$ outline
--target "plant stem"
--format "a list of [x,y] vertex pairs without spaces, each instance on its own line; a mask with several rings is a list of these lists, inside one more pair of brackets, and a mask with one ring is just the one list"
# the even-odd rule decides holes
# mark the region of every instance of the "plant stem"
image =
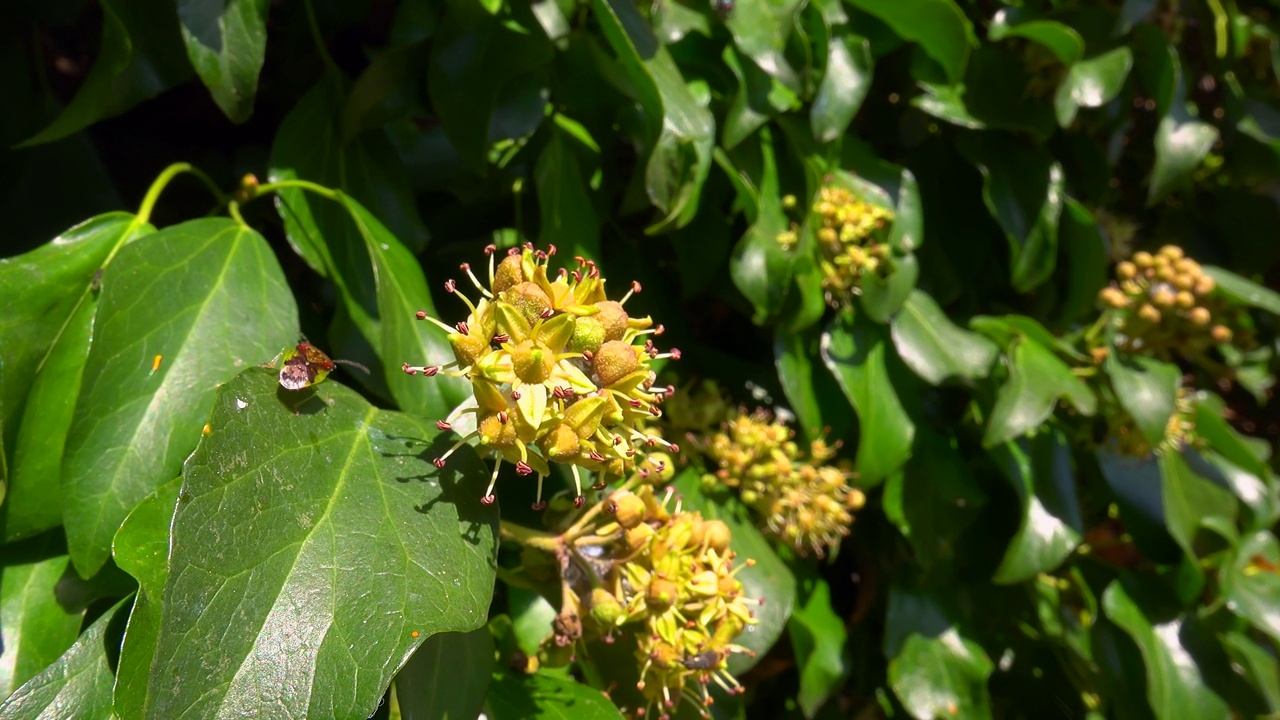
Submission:
[[220,205],[226,202],[226,195],[209,176],[199,169],[188,163],[180,162],[168,166],[156,179],[147,191],[136,215],[134,226],[139,227],[149,222],[151,214],[162,192],[172,180],[182,173],[189,173],[200,179],[217,199]]
[[323,39],[313,5],[312,0],[304,0],[304,6],[307,18],[309,30],[318,53],[331,76],[340,84],[343,74],[328,51]]
[[531,529],[505,520],[501,520],[499,530],[501,538],[523,545],[554,553],[563,546],[562,538],[545,532]]
[[283,189],[300,189],[317,194],[335,202],[339,202],[339,191],[326,187],[310,181],[298,179],[289,179],[259,185],[253,194],[255,198],[274,192],[278,192]]
[[[569,529],[567,529],[561,536],[565,542],[570,543],[586,533],[585,526],[597,515],[604,510],[609,501],[607,497],[589,508]],[[615,491],[632,490],[643,481],[639,474],[635,474]]]

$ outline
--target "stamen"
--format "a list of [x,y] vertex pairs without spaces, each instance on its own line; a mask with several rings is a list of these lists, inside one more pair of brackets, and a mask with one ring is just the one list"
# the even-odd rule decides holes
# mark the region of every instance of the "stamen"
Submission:
[[619,301],[619,305],[624,305],[631,298],[633,294],[639,294],[642,290],[642,285],[637,281],[632,280],[631,288]]
[[545,476],[539,473],[537,477],[537,483],[536,500],[532,507],[533,510],[538,511],[544,510],[547,506],[547,502],[542,499],[544,480]]
[[442,431],[447,431],[452,430],[452,425],[445,420],[439,420],[435,423],[437,428]]
[[493,489],[496,483],[502,462],[502,459],[499,455],[495,464],[489,485],[484,496],[481,499],[481,503],[487,506],[492,505],[496,498],[493,493]]
[[461,438],[447,451],[442,455],[436,458],[433,463],[437,468],[441,468],[445,467],[447,459],[454,453],[463,446],[467,444],[469,440],[479,435],[479,430],[472,432]]

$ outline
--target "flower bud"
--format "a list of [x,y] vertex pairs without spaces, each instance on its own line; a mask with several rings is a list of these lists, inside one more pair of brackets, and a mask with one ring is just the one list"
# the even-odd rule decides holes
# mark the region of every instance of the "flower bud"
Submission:
[[603,588],[594,588],[590,595],[590,614],[593,620],[605,627],[613,627],[624,614],[624,609],[616,597]]
[[580,451],[580,444],[578,434],[568,425],[563,422],[557,425],[537,442],[549,460],[558,461],[565,461],[577,455]]
[[588,316],[575,319],[573,333],[565,348],[571,353],[596,352],[600,346],[605,341],[606,331],[604,326],[597,317]]
[[594,304],[598,311],[594,316],[604,329],[604,341],[620,341],[624,336],[628,326],[629,317],[620,303],[613,301],[603,301]]
[[703,523],[703,539],[708,547],[720,553],[724,553],[729,547],[731,541],[732,535],[731,531],[727,524],[719,520],[708,520]]
[[1194,294],[1186,290],[1180,290],[1176,296],[1176,302],[1177,306],[1183,309],[1190,309],[1195,307],[1196,301]]
[[1187,313],[1187,318],[1193,325],[1201,327],[1205,326],[1210,322],[1211,318],[1210,312],[1207,308],[1201,307],[1196,307]]
[[530,340],[525,340],[512,347],[510,352],[512,363],[512,368],[517,378],[526,383],[535,384],[541,384],[550,378],[556,363],[555,354],[543,344]]
[[1175,245],[1166,245],[1159,249],[1160,254],[1174,261],[1181,260],[1184,256],[1183,250],[1179,247]]
[[629,491],[621,490],[611,494],[609,499],[615,508],[614,516],[618,524],[625,529],[629,530],[638,526],[644,521],[647,509],[644,501],[639,497]]
[[479,337],[454,333],[447,336],[455,357],[461,367],[466,367],[477,364],[490,350],[489,342]]
[[1161,318],[1161,314],[1158,309],[1149,304],[1144,304],[1138,311],[1138,317],[1150,324],[1156,324],[1160,322]]
[[639,367],[639,361],[636,347],[618,340],[612,340],[601,345],[593,358],[594,369],[603,386],[609,386],[631,373]]
[[1224,325],[1215,325],[1210,332],[1211,336],[1216,343],[1227,343],[1231,342],[1233,335],[1232,331]]
[[645,597],[646,605],[654,611],[660,612],[670,607],[675,601],[678,595],[678,588],[673,582],[659,577],[655,577],[650,580]]
[[1158,307],[1166,309],[1172,307],[1176,300],[1176,294],[1170,289],[1166,287],[1162,287],[1151,294],[1151,303]]
[[1133,255],[1131,259],[1138,270],[1145,270],[1151,268],[1153,264],[1153,257],[1150,253],[1143,251],[1139,251]]
[[1116,276],[1121,279],[1127,280],[1136,277],[1138,270],[1135,264],[1129,261],[1122,261],[1116,265]]
[[492,289],[493,294],[501,293],[518,284],[525,281],[520,254],[506,256],[496,267]]
[[1207,275],[1203,275],[1198,278],[1195,289],[1196,294],[1203,296],[1212,292],[1216,287],[1216,283],[1213,278]]
[[1099,293],[1099,300],[1105,305],[1112,308],[1120,309],[1128,306],[1129,301],[1125,294],[1116,288],[1112,287],[1108,287],[1102,289]]
[[541,319],[543,313],[552,307],[551,300],[544,290],[535,283],[526,281],[514,285],[501,295],[504,301],[516,307],[520,313],[531,325]]

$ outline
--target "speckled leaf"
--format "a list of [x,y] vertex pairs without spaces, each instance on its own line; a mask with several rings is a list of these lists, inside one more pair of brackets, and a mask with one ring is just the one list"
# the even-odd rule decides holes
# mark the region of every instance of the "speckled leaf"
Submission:
[[94,334],[69,435],[63,467],[64,515],[71,557],[81,576],[93,575],[108,557],[112,537],[131,509],[152,490],[178,474],[181,464],[197,443],[216,387],[246,367],[269,361],[281,348],[297,341],[298,323],[295,302],[272,251],[259,233],[229,219],[202,219],[171,226],[123,247],[103,276]]
[[428,421],[374,408],[354,392],[334,382],[298,394],[281,390],[272,371],[254,368],[219,388],[208,435],[185,466],[179,507],[173,519],[168,576],[160,593],[161,611],[147,683],[122,690],[144,718],[178,719],[249,714],[270,702],[275,718],[365,717],[376,708],[393,675],[424,640],[435,632],[467,632],[484,623],[493,590],[497,512],[479,504],[484,469],[465,448],[442,470],[431,462],[449,441]]

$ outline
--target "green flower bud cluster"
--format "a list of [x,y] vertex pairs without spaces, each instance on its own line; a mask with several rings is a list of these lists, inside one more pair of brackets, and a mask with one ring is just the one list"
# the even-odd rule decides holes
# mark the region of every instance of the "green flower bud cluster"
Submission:
[[[577,505],[584,505],[579,468],[597,473],[600,487],[605,476],[627,474],[646,447],[671,444],[645,432],[645,424],[661,414],[658,408],[669,389],[655,386],[651,360],[680,357],[677,349],[661,354],[647,336],[662,334],[662,325],[654,327],[650,318],[632,318],[623,307],[632,294],[641,290],[637,282],[620,301],[608,300],[598,267],[591,261],[576,257],[577,269],[552,275],[547,268],[556,247],[541,252],[528,245],[512,251],[495,266],[495,246],[485,249],[490,257],[487,286],[480,282],[465,263],[462,268],[482,296],[475,304],[459,291],[453,279],[445,283],[446,290],[462,299],[471,311],[465,321],[450,327],[419,311],[417,318],[434,322],[446,331],[455,359],[447,365],[403,366],[405,373],[430,377],[442,372],[470,380],[475,403],[462,412],[475,414],[475,429],[434,462],[439,468],[463,444],[477,439],[480,451],[499,458],[483,502],[494,502],[493,488],[503,459],[514,464],[519,475],[538,475],[537,509],[543,509],[542,484],[552,462],[570,465],[577,483]],[[452,429],[451,418],[436,423],[443,430]]]
[[733,694],[742,688],[726,668],[730,655],[751,652],[732,641],[747,627],[757,623],[752,607],[760,603],[746,597],[738,573],[753,562],[735,564],[729,527],[722,521],[704,519],[697,511],[684,511],[669,490],[660,501],[649,484],[640,484],[635,492],[618,489],[606,501],[607,514],[602,514],[570,545],[575,557],[564,577],[565,608],[553,623],[553,632],[544,643],[548,656],[586,636],[612,642],[617,632],[631,633],[637,641],[636,660],[640,669],[638,687],[647,704],[635,712],[646,717],[669,718],[678,702],[686,699],[702,712],[712,701],[707,687],[713,682]]
[[861,277],[866,272],[888,274],[890,266],[891,248],[883,239],[883,230],[893,222],[894,215],[891,210],[863,201],[846,188],[830,185],[821,188],[813,208],[817,225],[816,235],[820,252],[820,264],[824,275],[823,286],[834,303],[846,304],[859,292]]
[[1192,358],[1213,345],[1231,343],[1237,334],[1231,329],[1234,308],[1215,295],[1216,283],[1195,260],[1186,257],[1180,247],[1167,245],[1154,254],[1142,251],[1133,254],[1130,259],[1116,264],[1116,281],[1099,292],[1099,303],[1118,313],[1116,346],[1130,353],[1162,357],[1175,353]]
[[846,463],[834,462],[836,448],[821,440],[811,443],[806,455],[794,440],[792,430],[763,410],[747,413],[741,410],[731,413],[718,432],[711,435],[700,448],[719,468],[703,477],[704,484],[710,488],[727,486],[738,490],[743,501],[763,519],[765,530],[803,555],[811,553],[821,557],[838,546],[854,521],[853,513],[865,504],[865,495],[850,484],[853,474]]

